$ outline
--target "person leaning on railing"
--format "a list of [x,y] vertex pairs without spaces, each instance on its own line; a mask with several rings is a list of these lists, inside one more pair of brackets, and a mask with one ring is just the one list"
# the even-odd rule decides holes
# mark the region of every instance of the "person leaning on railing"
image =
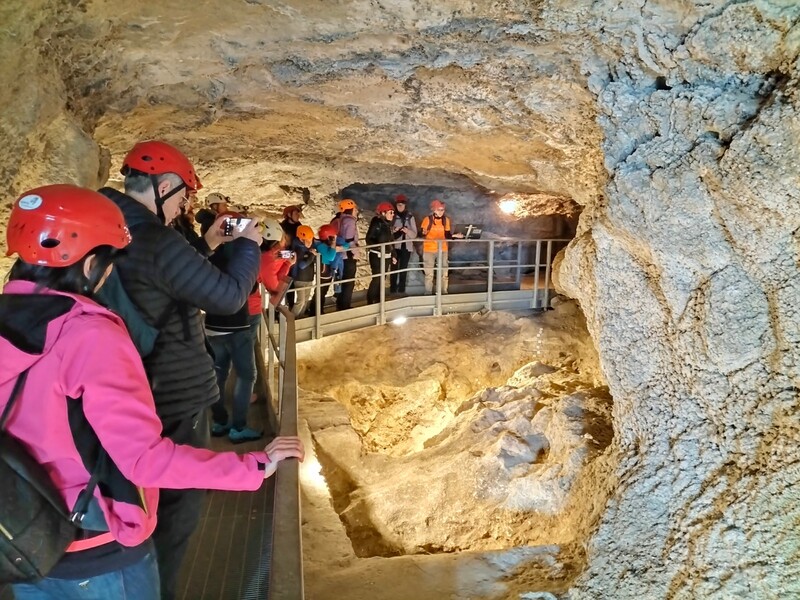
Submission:
[[0,299],[0,411],[4,408],[20,375],[28,375],[6,424],[6,434],[15,437],[52,478],[68,512],[75,506],[99,460],[104,462],[86,516],[92,528],[76,529],[76,539],[48,575],[34,583],[12,584],[16,598],[56,598],[64,600],[91,598],[129,598],[157,600],[161,597],[155,549],[151,537],[156,526],[160,488],[183,489],[257,490],[283,459],[304,457],[302,442],[296,437],[278,437],[262,451],[240,455],[177,444],[162,435],[162,427],[142,360],[121,318],[92,300],[131,239],[122,211],[111,201],[97,192],[70,185],[53,185],[30,190],[14,202],[6,232],[8,253],[18,255]]
[[[349,245],[337,236],[337,228],[331,224],[327,224],[320,227],[318,231],[318,238],[313,241],[312,246],[318,254],[320,259],[321,271],[318,275],[320,283],[319,299],[321,313],[325,313],[325,299],[332,282],[337,275],[337,270],[340,274],[343,267],[343,253],[349,249]],[[310,304],[306,314],[312,317],[316,312],[316,301]]]
[[337,227],[338,234],[350,247],[344,254],[344,264],[342,276],[342,281],[336,304],[338,310],[345,310],[351,307],[357,269],[357,261],[360,256],[359,245],[359,236],[357,221],[359,210],[355,202],[351,199],[342,199],[338,205],[338,212],[330,223]]

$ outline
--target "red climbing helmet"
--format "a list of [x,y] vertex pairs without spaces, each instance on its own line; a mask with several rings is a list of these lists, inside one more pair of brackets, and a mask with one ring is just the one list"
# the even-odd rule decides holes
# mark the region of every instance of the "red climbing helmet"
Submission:
[[16,253],[26,263],[51,267],[65,267],[76,263],[96,247],[106,245],[121,249],[130,243],[131,237],[120,208],[103,195],[95,191],[68,184],[58,184],[36,188],[22,194],[13,205],[6,233],[7,241],[7,257]]
[[318,236],[320,240],[327,241],[329,238],[337,236],[338,232],[337,228],[331,224],[325,224],[320,227],[318,231]]
[[314,240],[314,232],[312,228],[306,225],[302,225],[297,228],[296,235],[297,238],[304,242],[308,242]]
[[430,210],[434,211],[440,209],[445,209],[445,203],[438,199],[435,199],[431,201],[430,206]]
[[391,203],[387,202],[382,202],[377,206],[376,211],[379,214],[384,213],[390,211],[394,211],[394,207]]
[[167,173],[176,173],[189,189],[196,191],[203,188],[192,164],[184,154],[173,146],[163,141],[150,140],[137,143],[129,152],[123,162],[121,173],[126,176],[132,171],[136,171],[150,175],[159,175]]
[[284,219],[289,218],[295,210],[302,214],[304,207],[303,205],[290,205],[283,208],[282,214]]

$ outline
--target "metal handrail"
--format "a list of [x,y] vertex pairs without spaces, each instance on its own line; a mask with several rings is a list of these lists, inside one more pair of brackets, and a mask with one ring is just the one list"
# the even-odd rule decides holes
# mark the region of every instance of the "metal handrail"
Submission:
[[[304,596],[299,475],[299,462],[295,459],[288,459],[280,462],[275,475],[273,521],[273,537],[269,583],[269,600],[303,600]],[[280,306],[276,308],[272,302],[267,302],[266,321],[261,343],[262,352],[266,349],[269,355],[268,384],[271,392],[276,389],[274,381],[274,365],[279,365],[278,395],[270,393],[279,422],[278,436],[298,436],[297,372],[296,365],[294,316],[286,307]]]
[[[441,315],[443,310],[442,266],[443,245],[447,243],[456,246],[460,244],[480,244],[488,246],[488,259],[484,260],[477,258],[449,261],[448,272],[459,271],[487,271],[487,291],[486,308],[493,308],[493,293],[495,272],[499,269],[511,269],[515,271],[514,284],[519,288],[521,284],[523,271],[530,269],[535,272],[535,281],[532,292],[532,307],[539,307],[539,295],[540,269],[545,269],[545,285],[543,303],[546,306],[550,298],[550,275],[554,244],[566,245],[571,240],[562,238],[544,239],[532,239],[513,237],[472,240],[464,239],[426,240],[437,244],[437,260],[434,268],[437,282],[434,292],[434,315]],[[322,338],[322,326],[320,318],[322,303],[321,258],[316,256],[313,303],[315,308],[314,338]],[[331,285],[370,280],[376,277],[384,278],[387,272],[382,260],[381,273],[360,275],[330,283]],[[410,240],[398,240],[390,242],[361,246],[357,246],[365,254],[371,249],[379,249],[383,256],[390,247],[402,245]],[[512,259],[504,259],[496,258],[497,246],[511,244],[516,245],[516,256]],[[386,320],[386,297],[385,286],[381,286],[377,320],[377,324],[384,324]],[[535,262],[522,261],[524,245],[534,246]],[[391,271],[394,273],[408,273],[421,270],[417,265]],[[545,251],[546,261],[542,262],[543,246]],[[452,250],[448,249],[448,255],[452,254]],[[426,241],[421,238],[413,241]]]

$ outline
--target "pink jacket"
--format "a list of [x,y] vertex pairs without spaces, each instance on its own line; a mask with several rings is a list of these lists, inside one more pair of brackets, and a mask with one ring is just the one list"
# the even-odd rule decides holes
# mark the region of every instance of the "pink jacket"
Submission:
[[[40,294],[69,296],[76,301],[69,311],[48,322],[42,354],[30,354],[0,336],[0,410],[5,407],[17,376],[27,368],[31,367],[23,392],[12,412],[6,430],[25,445],[33,457],[46,467],[70,509],[90,478],[77,450],[67,416],[66,403],[82,398],[84,414],[111,459],[126,478],[139,487],[144,507],[102,496],[98,488],[95,494],[112,533],[117,541],[126,546],[138,545],[149,537],[155,527],[159,488],[188,489],[257,490],[264,480],[258,464],[267,461],[264,452],[239,455],[233,452],[219,453],[176,444],[161,436],[161,424],[154,410],[154,402],[141,361],[120,318],[85,297],[44,290]],[[35,294],[34,283],[13,280],[5,286],[4,294]]]

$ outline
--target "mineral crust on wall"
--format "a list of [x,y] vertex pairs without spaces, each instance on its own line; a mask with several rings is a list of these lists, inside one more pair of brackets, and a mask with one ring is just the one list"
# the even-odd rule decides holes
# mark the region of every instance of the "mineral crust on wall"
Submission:
[[602,16],[593,34],[606,68],[593,68],[589,81],[598,98],[605,162],[611,178],[603,202],[586,208],[577,238],[566,253],[560,275],[561,285],[582,302],[615,402],[615,439],[620,449],[619,484],[589,548],[589,567],[570,598],[800,598],[800,487],[798,369],[800,345],[798,243],[800,220],[798,53],[800,46],[800,6],[795,2],[714,2],[692,14],[664,1]]

